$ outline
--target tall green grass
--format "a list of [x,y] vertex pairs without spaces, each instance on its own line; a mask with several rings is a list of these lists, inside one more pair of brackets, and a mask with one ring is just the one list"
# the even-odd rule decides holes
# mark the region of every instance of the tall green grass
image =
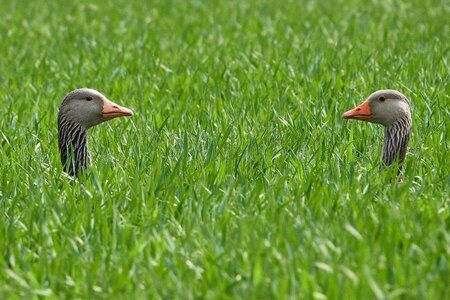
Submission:
[[[0,205],[0,298],[7,299],[99,299],[444,299],[448,297],[450,242],[449,65],[450,7],[447,1],[342,1],[182,1],[1,1],[0,6]],[[69,181],[62,173],[57,146],[56,115],[64,94],[77,87],[94,87],[119,104],[132,108],[136,116],[111,121],[90,130],[88,142],[93,164],[79,181]],[[394,168],[379,169],[383,129],[378,125],[340,119],[343,112],[361,102],[372,91],[384,88],[398,89],[409,97],[414,109],[414,130],[400,185],[396,183]]]

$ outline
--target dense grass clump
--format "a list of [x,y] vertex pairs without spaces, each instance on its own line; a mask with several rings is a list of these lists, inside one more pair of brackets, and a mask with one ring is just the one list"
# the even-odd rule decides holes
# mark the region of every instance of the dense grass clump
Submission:
[[[358,1],[354,0],[296,1],[184,1],[2,1],[0,60],[0,299],[74,298],[155,299],[449,299],[450,265],[450,174],[449,6],[447,1]],[[65,94],[76,87],[94,87],[119,104],[134,109],[135,117],[115,120],[90,130],[89,144],[93,167],[74,183],[63,176],[58,154],[56,123],[57,110]],[[394,168],[379,169],[383,128],[373,124],[341,120],[341,113],[361,102],[369,93],[382,88],[398,89],[410,98],[414,109],[413,134],[402,177],[404,184],[396,184]]]

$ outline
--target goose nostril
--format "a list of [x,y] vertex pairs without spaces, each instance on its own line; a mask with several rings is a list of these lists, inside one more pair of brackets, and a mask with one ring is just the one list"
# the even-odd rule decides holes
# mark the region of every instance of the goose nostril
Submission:
[[362,108],[357,108],[356,111],[360,111],[361,109]]

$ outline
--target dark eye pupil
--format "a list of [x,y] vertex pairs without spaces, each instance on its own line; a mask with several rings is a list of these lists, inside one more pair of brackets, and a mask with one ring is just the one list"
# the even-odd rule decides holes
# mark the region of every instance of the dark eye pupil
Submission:
[[86,99],[88,101],[90,101],[94,99],[90,96],[87,96]]
[[384,101],[385,99],[385,97],[381,96],[379,97],[379,101]]

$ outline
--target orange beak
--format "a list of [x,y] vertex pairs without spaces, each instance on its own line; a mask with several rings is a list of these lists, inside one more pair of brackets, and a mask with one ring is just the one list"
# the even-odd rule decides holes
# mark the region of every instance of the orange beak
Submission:
[[348,111],[344,113],[342,117],[345,119],[365,120],[367,120],[371,119],[372,115],[369,104],[368,99],[361,104],[353,109]]
[[111,119],[124,116],[132,116],[133,112],[129,109],[124,107],[122,107],[109,100],[105,98],[104,100],[103,98],[103,104],[102,117],[106,119]]

